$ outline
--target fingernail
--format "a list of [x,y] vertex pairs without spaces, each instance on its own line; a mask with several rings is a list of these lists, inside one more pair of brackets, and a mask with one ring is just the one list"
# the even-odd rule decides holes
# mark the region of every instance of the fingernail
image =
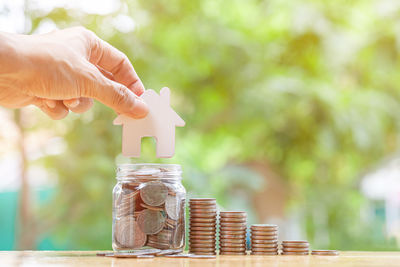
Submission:
[[47,106],[52,109],[56,107],[56,102],[53,100],[45,100]]
[[146,116],[148,112],[148,107],[146,103],[141,99],[140,98],[136,98],[136,100],[131,112],[132,117],[137,118],[137,119],[142,118]]
[[74,100],[67,105],[71,108],[74,108],[78,106],[80,102],[80,100],[78,99],[76,99]]

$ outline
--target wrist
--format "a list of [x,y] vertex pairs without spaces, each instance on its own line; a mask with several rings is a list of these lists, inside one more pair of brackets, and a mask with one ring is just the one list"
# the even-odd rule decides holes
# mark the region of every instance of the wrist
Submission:
[[12,65],[17,56],[16,45],[15,34],[6,33],[4,32],[0,32],[0,64],[3,68],[0,68],[0,74],[6,72],[10,65]]

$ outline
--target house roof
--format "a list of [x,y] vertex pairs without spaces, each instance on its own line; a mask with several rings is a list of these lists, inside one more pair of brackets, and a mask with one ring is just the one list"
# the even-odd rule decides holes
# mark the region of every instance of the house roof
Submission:
[[[167,119],[169,119],[175,123],[175,126],[182,127],[186,124],[184,121],[173,109],[170,105],[170,88],[165,87],[160,90],[160,94],[157,94],[153,89],[149,89],[144,92],[141,97],[148,106],[149,108],[149,113],[155,114],[158,116],[163,116]],[[127,119],[131,120],[135,120],[121,114],[112,122],[116,125],[121,125],[125,123]],[[145,120],[149,116],[136,120]]]

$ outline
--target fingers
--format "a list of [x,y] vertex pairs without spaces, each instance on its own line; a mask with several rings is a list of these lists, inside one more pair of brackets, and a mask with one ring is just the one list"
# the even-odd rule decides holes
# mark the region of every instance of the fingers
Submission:
[[106,42],[102,40],[93,34],[90,41],[91,47],[91,51],[89,61],[93,64],[109,72],[113,75],[115,81],[124,85],[132,91],[139,96],[144,92],[144,87],[141,81],[135,71],[132,65],[126,55]]
[[33,104],[37,106],[51,118],[55,120],[59,120],[62,119],[67,116],[69,112],[68,108],[64,105],[62,101],[49,100],[43,99],[36,99]]
[[111,80],[102,75],[98,69],[89,63],[88,68],[93,68],[92,73],[85,78],[88,79],[85,83],[81,89],[81,95],[85,97],[94,98],[106,105],[114,109],[118,113],[125,114],[134,118],[142,118],[148,114],[148,108],[141,98],[136,95],[130,90],[125,86],[117,82]]
[[73,112],[78,113],[83,113],[90,109],[93,105],[93,99],[89,98],[73,98],[75,99],[63,100],[64,105],[68,108]]

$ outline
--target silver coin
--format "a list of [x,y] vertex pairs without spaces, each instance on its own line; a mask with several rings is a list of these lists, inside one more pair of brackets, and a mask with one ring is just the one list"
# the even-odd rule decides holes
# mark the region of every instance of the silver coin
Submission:
[[312,250],[311,253],[312,255],[327,256],[337,256],[339,255],[339,251],[335,250]]
[[155,234],[161,231],[163,227],[165,222],[165,218],[161,212],[147,209],[146,209],[141,212],[137,218],[137,222],[140,228],[144,233],[149,234]]
[[182,253],[177,254],[166,255],[163,257],[172,258],[188,258],[193,254]]
[[135,249],[143,247],[146,242],[146,235],[140,228],[136,222],[134,216],[130,215],[126,216],[115,222],[115,235],[116,241],[124,247],[129,248]]
[[162,250],[158,253],[155,255],[158,256],[169,255],[178,254],[183,252],[182,249],[164,249],[166,250]]
[[179,218],[180,207],[179,203],[180,204],[179,198],[176,196],[167,195],[165,202],[165,209],[169,218],[176,220]]
[[173,234],[172,241],[173,246],[176,248],[178,248],[182,246],[184,241],[185,229],[185,228],[184,224],[179,224],[176,228]]
[[217,257],[214,255],[190,255],[189,258],[204,259],[214,259]]
[[165,201],[167,197],[168,193],[168,189],[166,185],[163,183],[159,181],[153,181],[146,183],[140,190],[140,195],[143,201],[147,204],[151,206],[158,206],[162,205]]

